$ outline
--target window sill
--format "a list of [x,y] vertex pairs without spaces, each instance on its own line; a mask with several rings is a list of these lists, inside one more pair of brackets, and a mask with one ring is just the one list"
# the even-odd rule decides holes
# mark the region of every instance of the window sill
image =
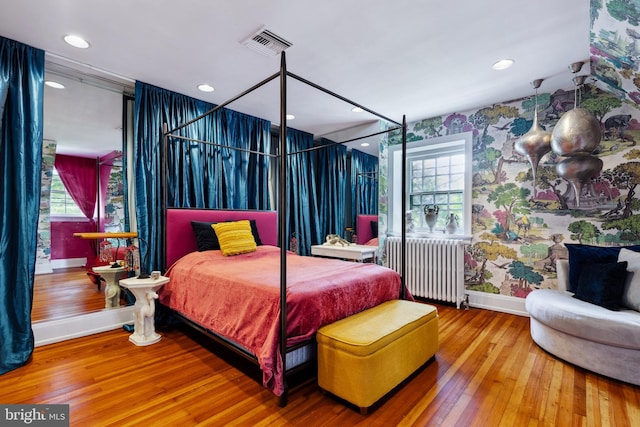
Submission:
[[[457,234],[450,234],[439,232],[435,232],[431,233],[427,232],[414,232],[412,233],[407,233],[405,237],[410,238],[436,239],[443,239],[462,240],[466,243],[471,243],[472,237],[471,235]],[[401,233],[392,232],[388,232],[386,236],[393,237],[401,237]]]
[[90,222],[89,219],[83,216],[61,215],[50,215],[50,222]]

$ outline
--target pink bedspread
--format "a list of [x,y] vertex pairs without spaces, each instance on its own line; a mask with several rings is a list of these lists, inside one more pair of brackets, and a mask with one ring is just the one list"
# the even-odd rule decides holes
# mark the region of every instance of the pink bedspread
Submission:
[[[277,395],[283,394],[282,362],[279,351],[279,337],[280,249],[272,246],[259,246],[256,252],[224,258],[219,251],[194,252],[185,256],[173,265],[167,273],[171,280],[159,292],[160,302],[199,324],[238,343],[256,356],[263,372],[263,384]],[[287,347],[311,339],[319,327],[386,301],[399,298],[401,281],[399,275],[393,270],[376,265],[300,256],[289,254],[287,258],[287,318]]]

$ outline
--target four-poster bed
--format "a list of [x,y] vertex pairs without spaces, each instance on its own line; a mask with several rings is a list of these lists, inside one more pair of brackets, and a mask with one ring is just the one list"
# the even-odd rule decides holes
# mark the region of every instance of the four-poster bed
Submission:
[[[163,269],[172,281],[161,290],[160,300],[183,320],[262,367],[264,385],[280,396],[280,405],[286,405],[288,386],[285,376],[313,363],[315,348],[315,333],[317,328],[388,300],[409,298],[402,283],[404,265],[400,275],[382,266],[298,256],[287,251],[287,158],[291,153],[287,153],[286,98],[288,76],[366,111],[392,124],[393,128],[355,139],[366,138],[402,129],[403,150],[406,144],[406,122],[398,123],[287,71],[285,56],[282,52],[280,71],[235,97],[196,118],[170,130],[165,125],[161,156],[163,165],[162,170]],[[176,133],[200,119],[220,109],[278,77],[280,81],[280,120],[279,151],[275,157],[279,160],[278,212],[244,211],[214,211],[199,209],[173,209],[168,206],[167,163],[168,142],[172,141],[220,145],[213,142],[195,140]],[[253,278],[226,282],[237,270],[226,269],[232,259],[208,252],[196,252],[197,245],[191,231],[191,221],[225,222],[254,219],[263,245],[250,252],[239,255],[232,261],[245,271],[253,270]],[[206,293],[212,293],[220,305],[212,315],[202,303]],[[223,294],[219,287],[212,291],[205,275],[222,275],[215,279],[230,291]],[[239,290],[237,282],[247,282],[251,291]],[[242,331],[237,336],[233,332],[224,322],[234,323],[234,329]],[[257,295],[257,302],[245,301],[250,293]],[[249,265],[249,259],[272,260]],[[216,264],[222,268],[221,274],[210,271]],[[263,155],[274,155],[238,148],[231,148]],[[257,336],[250,335],[252,327],[257,330]],[[250,317],[243,321],[240,311]],[[230,307],[239,309],[235,314]]]

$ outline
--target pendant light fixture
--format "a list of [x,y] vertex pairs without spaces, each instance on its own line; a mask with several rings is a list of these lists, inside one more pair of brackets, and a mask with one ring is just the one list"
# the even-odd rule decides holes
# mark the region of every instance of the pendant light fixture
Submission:
[[517,140],[514,145],[514,151],[528,159],[532,169],[533,181],[533,196],[536,197],[536,178],[538,165],[541,158],[546,154],[551,151],[551,133],[544,130],[539,125],[537,112],[538,106],[538,93],[537,91],[544,79],[537,79],[531,83],[535,91],[535,102],[533,123],[531,129]]
[[[555,154],[565,158],[556,165],[558,175],[570,182],[576,195],[576,207],[580,207],[580,197],[584,186],[599,174],[603,166],[602,160],[592,154],[600,143],[602,136],[599,122],[587,109],[579,108],[577,95],[579,87],[584,84],[586,76],[575,76],[573,80],[575,85],[574,92],[574,108],[564,113],[555,126],[551,136],[551,147]],[[583,62],[572,63],[569,68],[574,75],[581,70]]]

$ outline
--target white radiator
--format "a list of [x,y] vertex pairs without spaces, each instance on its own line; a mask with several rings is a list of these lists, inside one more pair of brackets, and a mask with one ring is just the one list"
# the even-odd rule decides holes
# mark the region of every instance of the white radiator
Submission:
[[[464,274],[464,241],[453,239],[407,238],[405,255],[406,260],[404,284],[414,296],[440,301],[455,303],[458,308],[465,299]],[[387,263],[389,267],[401,274],[401,256],[402,246],[400,237],[388,237],[387,242]]]

